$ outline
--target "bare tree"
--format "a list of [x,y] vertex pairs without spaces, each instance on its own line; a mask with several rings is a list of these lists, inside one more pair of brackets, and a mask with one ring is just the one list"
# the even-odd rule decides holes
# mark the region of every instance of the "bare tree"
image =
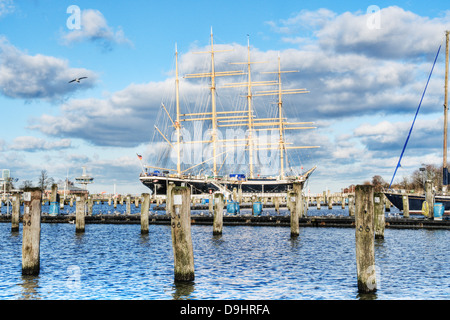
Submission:
[[30,180],[24,180],[22,183],[21,188],[22,190],[28,188],[33,188],[33,182]]
[[54,179],[48,176],[47,172],[46,170],[42,170],[38,180],[38,188],[43,192],[46,190],[47,186],[48,186],[54,183]]

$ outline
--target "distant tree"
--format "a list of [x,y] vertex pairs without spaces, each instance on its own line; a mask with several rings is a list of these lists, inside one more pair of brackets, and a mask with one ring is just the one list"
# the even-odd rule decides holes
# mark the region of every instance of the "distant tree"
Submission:
[[54,179],[48,176],[48,174],[46,170],[42,170],[38,180],[38,188],[43,192],[45,191],[48,186],[53,184],[54,183]]
[[374,187],[374,191],[377,192],[381,192],[383,188],[389,187],[388,186],[388,185],[380,175],[374,175],[372,179],[372,184]]
[[30,180],[24,180],[22,183],[21,188],[22,190],[28,188],[32,188],[33,186],[33,182]]

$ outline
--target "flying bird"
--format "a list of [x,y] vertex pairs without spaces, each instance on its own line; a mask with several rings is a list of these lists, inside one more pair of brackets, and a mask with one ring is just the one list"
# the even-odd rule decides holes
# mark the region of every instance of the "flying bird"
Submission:
[[80,83],[80,80],[88,78],[86,77],[81,77],[79,78],[74,79],[68,82],[70,83],[75,82],[75,81],[79,83]]

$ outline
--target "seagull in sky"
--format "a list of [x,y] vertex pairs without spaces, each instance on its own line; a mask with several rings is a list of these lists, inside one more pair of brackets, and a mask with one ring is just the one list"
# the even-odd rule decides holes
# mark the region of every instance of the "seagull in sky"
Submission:
[[79,78],[74,79],[68,82],[70,83],[75,82],[75,81],[79,83],[80,83],[80,80],[88,78],[86,77],[81,77]]

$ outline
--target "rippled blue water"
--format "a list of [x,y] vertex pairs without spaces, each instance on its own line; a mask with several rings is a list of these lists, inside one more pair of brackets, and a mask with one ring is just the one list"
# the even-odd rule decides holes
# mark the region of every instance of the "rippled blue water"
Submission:
[[[447,269],[450,258],[448,242],[449,232],[444,230],[409,230],[385,229],[385,240],[376,240],[375,247],[378,289],[375,295],[358,295],[357,289],[354,238],[354,228],[301,228],[300,235],[297,239],[290,239],[290,228],[283,227],[225,226],[221,237],[212,236],[212,226],[192,225],[195,267],[195,282],[186,284],[173,284],[173,258],[170,227],[163,225],[150,225],[150,234],[140,235],[140,225],[86,225],[86,231],[83,235],[75,234],[74,224],[42,224],[41,241],[41,271],[39,277],[21,276],[21,259],[22,231],[11,233],[10,223],[0,223],[0,299],[122,299],[260,299],[275,300],[288,299],[450,299],[450,276]],[[345,214],[345,210],[322,210],[323,214]]]

